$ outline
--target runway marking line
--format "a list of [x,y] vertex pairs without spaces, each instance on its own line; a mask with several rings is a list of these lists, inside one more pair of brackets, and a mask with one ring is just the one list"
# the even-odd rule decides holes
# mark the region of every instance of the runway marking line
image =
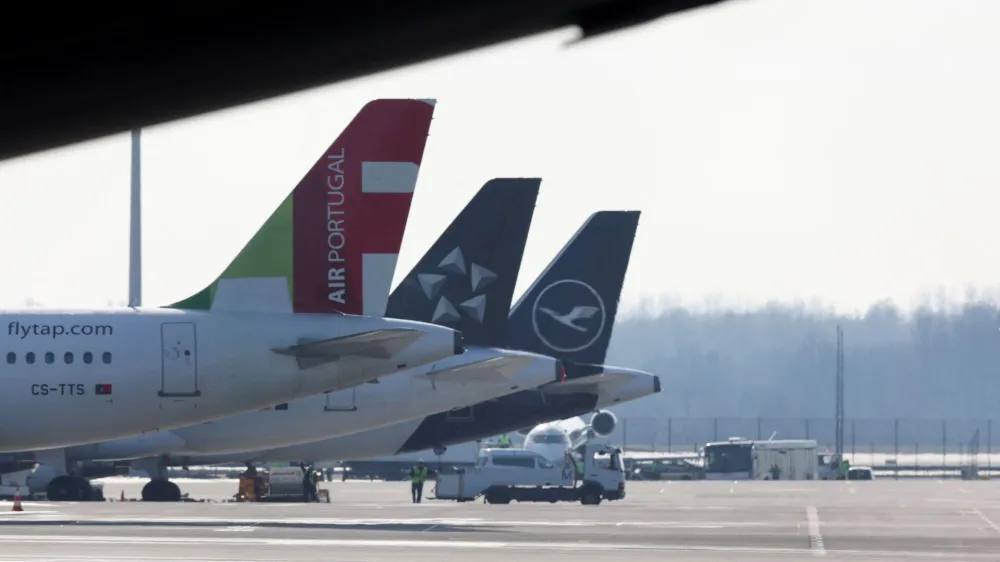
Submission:
[[[700,545],[671,545],[612,543],[489,541],[417,540],[302,539],[206,537],[117,536],[61,535],[32,534],[28,535],[0,535],[0,543],[45,544],[77,544],[86,546],[137,545],[157,546],[184,545],[282,546],[368,548],[499,549],[511,550],[570,551],[578,552],[583,547],[590,551],[703,552],[732,552],[762,554],[804,554],[808,551],[802,548]],[[841,555],[856,556],[870,559],[890,556],[894,559],[905,558],[954,559],[954,552],[909,552],[878,550],[869,551],[844,549],[835,551]],[[995,554],[974,553],[963,556],[970,559],[995,560]],[[98,559],[118,558],[114,556],[102,556]]]
[[810,548],[814,555],[821,556],[826,554],[820,527],[819,518],[815,506],[806,506],[806,515],[808,526],[810,544]]
[[477,518],[307,518],[298,517],[272,518],[233,517],[225,518],[203,517],[160,517],[94,516],[77,518],[44,516],[30,517],[20,516],[8,518],[0,517],[0,528],[6,522],[18,519],[36,523],[86,525],[90,523],[132,525],[137,524],[167,526],[181,524],[223,528],[246,527],[264,527],[290,525],[343,526],[425,525],[429,527],[447,526],[566,527],[587,527],[604,526],[654,528],[708,528],[763,527],[771,525],[767,522],[755,521],[707,521],[703,522],[681,521],[618,521],[596,520],[517,520]]
[[254,531],[255,527],[253,526],[228,526],[226,527],[213,530],[216,532],[250,532]]
[[985,523],[993,530],[999,534],[1000,534],[1000,527],[988,517],[984,514],[978,509],[971,511]]

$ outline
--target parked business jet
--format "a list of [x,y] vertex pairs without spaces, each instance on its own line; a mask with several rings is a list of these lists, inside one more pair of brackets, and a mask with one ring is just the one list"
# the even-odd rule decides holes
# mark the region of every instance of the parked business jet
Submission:
[[348,388],[385,375],[457,355],[464,351],[461,333],[445,326],[359,315],[366,295],[387,288],[391,280],[435,106],[423,100],[377,100],[366,105],[217,280],[190,298],[167,307],[100,311],[3,311],[1,325],[6,326],[3,352],[6,363],[0,372],[0,418],[7,429],[0,434],[0,452],[52,449],[189,425],[337,389]]
[[[428,449],[443,455],[447,447],[551,421],[584,414],[660,392],[660,377],[639,371],[602,365],[610,339],[640,213],[603,211],[592,215],[512,309],[507,322],[507,347],[552,355],[563,361],[567,372],[567,380],[509,394],[505,396],[426,417],[340,437],[294,446],[258,452],[173,459],[175,464],[196,465],[236,462],[320,461],[377,458],[391,463],[401,457],[379,458],[413,452],[412,459],[434,457]],[[564,315],[580,306],[596,307],[599,312],[575,323],[587,332],[570,329],[540,310],[546,308]]]
[[577,447],[582,441],[594,436],[606,437],[612,434],[617,425],[617,418],[611,411],[599,411],[592,416],[589,423],[585,423],[580,417],[576,417],[537,425],[526,432],[523,448],[537,452],[557,465],[563,464],[567,454]]

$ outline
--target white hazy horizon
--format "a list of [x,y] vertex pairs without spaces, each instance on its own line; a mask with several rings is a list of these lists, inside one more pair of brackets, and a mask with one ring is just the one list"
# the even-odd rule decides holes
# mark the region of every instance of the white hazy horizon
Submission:
[[[1000,236],[994,232],[1000,174],[992,159],[1000,147],[1000,81],[998,21],[1000,4],[989,0],[745,0],[668,19],[566,48],[575,31],[568,30],[144,130],[143,135],[144,305],[168,304],[198,291],[216,277],[364,103],[378,97],[432,97],[439,100],[395,279],[398,283],[485,180],[499,176],[536,176],[544,179],[515,297],[524,291],[590,213],[605,209],[643,210],[622,299],[623,316],[661,306],[754,308],[770,302],[797,303],[847,313],[863,313],[874,303],[888,299],[904,310],[927,304],[939,307],[972,298],[1000,302]],[[0,250],[7,271],[0,306],[21,307],[28,299],[53,307],[84,307],[126,302],[128,288],[129,137],[128,133],[0,163],[0,232],[8,241]]]

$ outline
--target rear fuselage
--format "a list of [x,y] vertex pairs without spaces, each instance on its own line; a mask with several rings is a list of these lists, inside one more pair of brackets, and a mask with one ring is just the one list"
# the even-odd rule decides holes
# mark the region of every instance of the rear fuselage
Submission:
[[[521,391],[468,407],[386,426],[376,429],[310,443],[258,452],[186,458],[173,458],[174,462],[189,464],[208,464],[253,461],[261,462],[316,461],[367,459],[424,451],[438,447],[447,447],[553,421],[581,415],[613,405],[643,397],[660,391],[659,377],[638,371],[608,367],[603,373],[626,379],[624,385],[619,379],[608,383],[608,389],[603,382],[582,386],[579,392],[550,394],[542,390]],[[559,388],[563,383],[555,383],[540,388]]]
[[[478,400],[489,399],[558,380],[560,370],[554,358],[524,352],[471,347],[462,355],[449,358],[382,378],[378,382],[307,398],[265,410],[248,412],[170,431],[177,439],[158,439],[164,449],[151,451],[151,435],[125,438],[110,442],[71,447],[66,455],[75,460],[126,460],[154,454],[168,454],[175,456],[235,453],[301,444],[374,429],[462,406]],[[503,369],[502,376],[491,376],[478,369],[441,380],[435,380],[438,373],[447,374],[448,369],[465,366],[489,365],[490,374]]]

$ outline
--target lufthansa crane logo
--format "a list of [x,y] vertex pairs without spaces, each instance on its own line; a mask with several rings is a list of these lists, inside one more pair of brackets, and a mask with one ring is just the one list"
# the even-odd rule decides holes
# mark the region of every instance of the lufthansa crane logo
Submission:
[[598,292],[587,283],[574,279],[564,279],[552,283],[540,292],[533,306],[532,313],[532,322],[535,333],[542,342],[554,351],[565,353],[571,353],[581,351],[592,346],[603,332],[606,320],[605,306]]

